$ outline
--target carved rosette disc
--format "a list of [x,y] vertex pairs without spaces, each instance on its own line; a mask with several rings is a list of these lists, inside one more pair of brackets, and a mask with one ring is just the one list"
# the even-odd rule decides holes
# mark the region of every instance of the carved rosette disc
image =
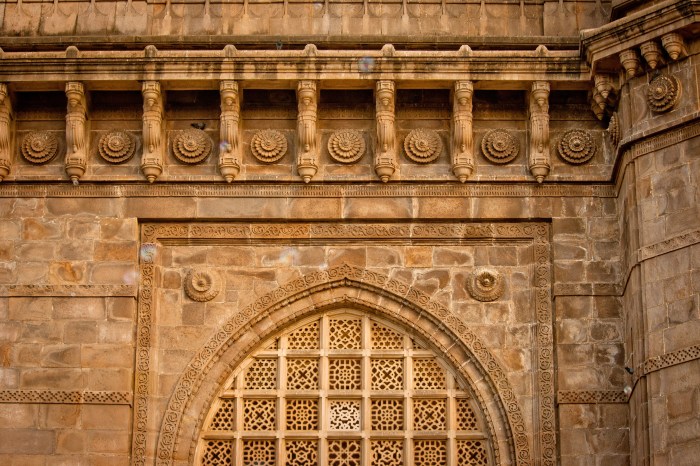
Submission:
[[592,159],[596,151],[596,145],[591,134],[587,131],[574,129],[566,132],[562,137],[558,145],[558,152],[561,158],[567,162],[576,165],[585,163]]
[[499,164],[505,164],[510,162],[516,158],[519,152],[519,144],[517,140],[511,133],[504,129],[496,129],[488,132],[482,139],[481,146],[483,155],[491,162]]
[[58,140],[54,134],[46,131],[38,131],[29,133],[25,136],[21,145],[21,155],[28,161],[35,164],[43,164],[49,162],[57,155],[59,146]]
[[286,153],[287,149],[287,141],[285,137],[280,131],[274,130],[263,130],[256,133],[251,140],[251,151],[256,158],[262,162],[269,163],[275,162],[282,158]]
[[466,284],[469,294],[476,300],[485,302],[494,301],[502,296],[505,288],[505,280],[502,274],[494,269],[481,267],[474,270],[468,279]]
[[419,163],[428,163],[437,159],[442,151],[442,141],[438,133],[434,130],[420,129],[413,129],[404,140],[404,147],[406,156],[413,161]]
[[328,141],[328,151],[332,158],[338,162],[343,163],[352,163],[357,161],[364,155],[366,148],[365,140],[359,131],[349,130],[335,131],[330,137]]
[[212,142],[208,135],[203,130],[193,128],[177,132],[172,141],[172,150],[175,157],[182,162],[189,164],[194,164],[199,163],[206,159],[211,154],[212,148]]
[[681,93],[680,82],[674,76],[668,75],[658,75],[650,81],[647,90],[647,98],[648,104],[653,111],[659,113],[669,111],[678,101]]
[[116,164],[125,162],[132,158],[136,150],[136,140],[131,134],[125,131],[111,131],[102,136],[98,142],[98,152],[101,157],[108,162]]
[[618,146],[620,139],[620,130],[619,121],[616,113],[613,114],[610,119],[608,128],[608,132],[612,146],[615,148]]
[[216,297],[220,291],[221,287],[221,276],[216,272],[208,269],[198,268],[189,271],[185,279],[184,288],[186,293],[189,298],[195,301],[202,302],[210,301]]

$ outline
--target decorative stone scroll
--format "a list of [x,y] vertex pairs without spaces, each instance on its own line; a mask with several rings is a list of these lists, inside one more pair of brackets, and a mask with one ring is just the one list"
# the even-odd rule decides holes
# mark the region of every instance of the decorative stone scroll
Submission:
[[472,107],[473,95],[473,83],[470,81],[456,81],[454,87],[453,113],[452,120],[452,172],[458,178],[460,182],[464,183],[473,172],[474,167],[473,146],[473,129],[472,125],[473,119]]
[[163,102],[160,83],[157,81],[144,81],[142,85],[143,107],[143,151],[141,163],[141,170],[151,184],[162,173],[163,167],[162,127],[163,111]]
[[596,152],[596,145],[592,135],[588,131],[573,129],[564,133],[558,145],[558,152],[561,158],[568,163],[578,165],[586,163],[592,159]]
[[241,150],[239,129],[240,109],[239,87],[237,81],[225,80],[220,83],[221,114],[220,119],[220,146],[218,166],[221,174],[228,183],[232,182],[240,171],[241,157]]
[[297,121],[297,133],[299,144],[297,151],[297,171],[306,184],[308,183],[318,170],[318,152],[316,138],[318,95],[316,82],[309,80],[303,80],[298,82],[297,89],[298,110]]
[[131,159],[135,153],[137,144],[136,138],[126,131],[114,130],[103,135],[98,142],[98,154],[106,161],[115,164],[123,163]]
[[208,269],[198,268],[189,271],[185,279],[184,288],[187,295],[191,300],[202,302],[210,301],[216,297],[220,291],[221,287],[221,276],[216,272]]
[[680,83],[675,76],[659,74],[652,79],[649,84],[647,90],[647,102],[652,111],[659,113],[667,112],[676,105],[679,99],[681,92],[681,88]]
[[421,129],[414,129],[408,134],[404,140],[404,148],[406,156],[411,160],[418,163],[429,163],[437,159],[442,151],[443,144],[439,135],[435,130]]
[[86,128],[87,110],[84,86],[79,82],[67,82],[65,90],[67,101],[66,128],[66,138],[67,148],[65,162],[65,168],[66,172],[75,185],[85,172],[87,165],[86,140]]
[[35,164],[42,164],[47,163],[53,159],[57,154],[59,150],[59,142],[54,133],[46,131],[35,131],[27,134],[24,138],[20,148],[22,156],[29,162]]
[[10,171],[12,157],[11,156],[11,130],[12,108],[8,92],[7,84],[0,82],[0,182],[9,175]]
[[490,268],[481,267],[474,270],[466,282],[466,286],[469,293],[475,300],[486,302],[494,301],[500,298],[503,294],[505,287],[505,280],[502,274],[497,270]]
[[264,163],[272,163],[278,161],[286,154],[288,145],[285,137],[279,130],[267,130],[258,131],[253,137],[250,144],[251,151],[255,158]]
[[190,164],[196,164],[202,162],[211,154],[212,148],[212,142],[208,135],[203,130],[192,128],[177,132],[172,141],[172,151],[174,156],[183,163]]
[[398,165],[396,157],[395,136],[395,81],[381,80],[376,83],[375,101],[376,109],[377,145],[374,165],[375,171],[380,178],[382,182],[387,182],[394,173]]
[[530,114],[530,148],[528,168],[538,183],[541,183],[548,174],[550,170],[549,137],[549,108],[548,99],[550,91],[550,86],[549,82],[543,81],[535,81],[532,85],[529,108]]
[[519,152],[519,144],[516,138],[508,131],[504,129],[496,129],[488,132],[483,138],[481,144],[482,154],[490,161],[499,164],[505,164],[514,160],[517,156]]
[[352,130],[342,130],[332,133],[329,138],[327,147],[330,155],[335,161],[347,164],[356,162],[363,156],[366,150],[366,144],[363,136],[360,131]]

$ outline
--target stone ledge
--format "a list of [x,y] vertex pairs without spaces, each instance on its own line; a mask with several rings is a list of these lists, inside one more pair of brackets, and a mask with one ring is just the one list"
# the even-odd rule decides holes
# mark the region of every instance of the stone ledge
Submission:
[[99,404],[122,405],[132,405],[132,392],[101,391],[69,391],[47,390],[0,390],[0,403],[26,403],[49,404]]

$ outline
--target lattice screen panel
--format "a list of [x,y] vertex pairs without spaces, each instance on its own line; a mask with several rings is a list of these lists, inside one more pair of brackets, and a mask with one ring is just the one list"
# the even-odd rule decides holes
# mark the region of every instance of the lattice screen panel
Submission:
[[332,311],[296,327],[264,345],[234,372],[207,417],[197,452],[198,464],[209,466],[476,466],[492,464],[491,444],[484,432],[480,412],[470,395],[436,355],[399,330],[364,313],[353,311]]

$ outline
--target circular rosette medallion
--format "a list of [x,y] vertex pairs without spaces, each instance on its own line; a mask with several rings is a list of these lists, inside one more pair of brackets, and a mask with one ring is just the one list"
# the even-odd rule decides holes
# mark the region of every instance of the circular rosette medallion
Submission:
[[132,158],[135,153],[136,147],[136,139],[132,135],[125,131],[111,131],[102,136],[98,142],[98,151],[101,157],[108,162],[117,164],[127,161]]
[[482,152],[487,159],[493,163],[502,164],[508,163],[514,160],[517,156],[519,152],[519,144],[516,138],[509,132],[503,129],[496,129],[488,132],[483,138],[481,144]]
[[184,289],[188,297],[192,300],[202,302],[209,301],[216,297],[220,291],[221,287],[221,279],[218,273],[209,269],[199,268],[190,270],[185,279]]
[[413,129],[407,136],[404,141],[404,147],[406,156],[413,161],[419,163],[428,163],[437,159],[442,151],[442,141],[438,133],[434,130],[420,129]]
[[328,141],[328,149],[329,153],[333,159],[341,163],[352,163],[357,161],[364,155],[366,147],[364,138],[359,131],[347,130],[333,132]]
[[680,82],[674,76],[666,75],[657,75],[650,82],[647,89],[647,100],[650,107],[654,112],[665,112],[671,109],[678,101],[680,94]]
[[279,160],[286,154],[287,148],[287,141],[285,137],[280,131],[274,130],[263,130],[256,133],[251,140],[251,151],[256,158],[262,162],[269,163],[275,162]]
[[35,164],[43,164],[49,162],[57,155],[59,146],[58,140],[54,134],[46,131],[38,131],[27,134],[24,138],[21,145],[21,155],[28,161]]
[[193,128],[177,132],[172,141],[172,148],[174,156],[182,162],[189,164],[195,164],[203,161],[209,156],[212,150],[212,142],[208,135],[203,131],[198,129]]
[[595,155],[596,149],[596,145],[591,134],[587,131],[574,129],[566,132],[562,137],[558,145],[558,152],[561,158],[567,162],[573,164],[582,164],[588,162]]
[[473,273],[468,277],[466,285],[470,295],[476,300],[485,302],[494,301],[502,296],[505,288],[505,281],[501,273],[494,269],[481,267],[473,271]]

